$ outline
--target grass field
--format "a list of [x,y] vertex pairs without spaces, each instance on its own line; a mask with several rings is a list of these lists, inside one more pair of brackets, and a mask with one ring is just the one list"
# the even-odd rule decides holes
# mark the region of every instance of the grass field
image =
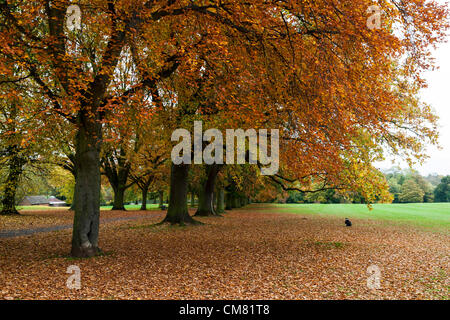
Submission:
[[275,204],[268,207],[279,209],[282,212],[287,212],[297,214],[312,214],[324,217],[331,216],[346,218],[368,219],[383,220],[387,222],[411,224],[427,228],[444,228],[450,231],[450,203],[422,203],[418,204],[374,204],[373,210],[369,210],[366,205],[354,204]]
[[[132,210],[130,211],[136,210],[140,210],[141,205],[125,205],[125,209],[128,210]],[[159,205],[157,204],[147,204],[147,209],[149,210],[158,209],[159,207]],[[112,206],[103,206],[102,205],[101,210],[111,210],[112,208]]]

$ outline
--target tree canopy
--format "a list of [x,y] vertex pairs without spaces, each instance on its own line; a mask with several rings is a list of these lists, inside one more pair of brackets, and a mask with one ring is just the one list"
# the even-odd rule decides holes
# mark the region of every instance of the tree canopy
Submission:
[[[279,1],[203,0],[197,1],[109,0],[79,1],[81,16],[80,29],[67,27],[67,10],[71,2],[66,0],[2,0],[0,4],[0,62],[2,99],[18,97],[17,86],[25,86],[33,91],[33,108],[22,108],[28,114],[9,119],[15,124],[34,113],[42,123],[34,135],[52,137],[47,129],[57,125],[71,138],[61,144],[72,144],[75,181],[74,204],[75,214],[72,247],[73,256],[90,256],[99,253],[98,243],[101,167],[108,168],[108,155],[123,151],[113,162],[125,168],[127,175],[118,185],[123,187],[133,166],[125,155],[137,153],[136,145],[171,145],[170,134],[177,128],[192,128],[194,120],[203,120],[205,128],[280,129],[280,169],[278,174],[263,179],[258,173],[260,166],[242,172],[254,174],[254,180],[285,191],[299,190],[306,193],[333,189],[358,191],[369,202],[390,200],[387,181],[371,164],[383,158],[384,148],[410,161],[423,159],[425,146],[437,143],[436,115],[418,97],[418,91],[426,85],[421,73],[434,67],[429,50],[443,40],[448,26],[448,10],[434,1],[417,0],[407,1],[387,0],[377,1],[382,19],[379,26],[370,27],[372,0],[304,1]],[[187,211],[187,196],[190,165],[171,164],[171,178],[164,179],[170,186],[170,203],[166,221],[177,223],[193,222]],[[235,178],[230,185],[237,190],[242,186]],[[143,127],[147,127],[147,134],[138,134]],[[112,140],[114,148],[106,148]]]

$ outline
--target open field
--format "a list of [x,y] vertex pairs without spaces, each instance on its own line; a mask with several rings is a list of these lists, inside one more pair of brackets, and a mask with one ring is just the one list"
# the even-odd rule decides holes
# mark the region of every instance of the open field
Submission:
[[416,226],[434,229],[438,229],[450,231],[450,203],[417,203],[413,204],[377,204],[373,205],[373,210],[369,211],[367,205],[359,204],[290,204],[272,205],[282,212],[286,212],[298,214],[312,214],[324,217],[331,216],[346,218],[356,218],[366,220],[380,220],[388,223],[411,224]]
[[[69,259],[71,229],[0,240],[0,299],[202,299],[448,299],[450,286],[450,236],[446,231],[448,211],[437,209],[428,228],[419,227],[420,211],[393,209],[405,212],[400,215],[402,223],[397,223],[397,216],[389,215],[388,209],[366,213],[359,206],[347,207],[312,205],[252,205],[244,209],[231,211],[223,217],[199,218],[206,225],[191,227],[172,227],[168,225],[153,225],[163,219],[165,213],[157,210],[146,212],[124,212],[102,211],[102,218],[142,215],[135,220],[110,222],[101,226],[100,245],[106,255],[88,259]],[[64,212],[50,211],[46,212],[28,212],[29,216],[0,218],[0,229],[14,224],[12,220],[24,221],[30,218],[56,224],[69,221],[72,215]],[[81,273],[81,290],[67,289],[67,268],[72,265],[80,266]],[[367,288],[367,267],[376,265],[381,271],[381,288],[377,290]],[[354,226],[346,229],[341,218],[345,215],[352,219]]]
[[[125,205],[125,209],[128,210],[140,210],[141,205]],[[157,204],[147,204],[147,210],[155,210],[159,208],[159,205]],[[111,210],[112,208],[112,206],[103,206],[102,205],[101,210]]]

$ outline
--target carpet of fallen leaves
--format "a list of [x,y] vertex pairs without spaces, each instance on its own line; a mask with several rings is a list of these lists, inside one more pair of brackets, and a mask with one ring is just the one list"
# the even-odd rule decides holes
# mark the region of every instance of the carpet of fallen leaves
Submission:
[[[74,212],[67,209],[56,210],[41,211],[39,210],[25,211],[21,212],[21,214],[17,216],[0,216],[0,230],[11,230],[30,229],[42,227],[47,227],[57,225],[69,225],[73,224],[73,214]],[[113,211],[110,210],[106,211],[101,211],[101,219],[107,219],[131,216],[147,215],[147,212],[143,211],[131,211],[126,213],[122,211]]]
[[[386,224],[377,221],[353,219],[354,226],[350,229],[344,226],[342,219],[284,214],[265,208],[234,210],[221,217],[199,218],[206,225],[182,227],[153,224],[162,220],[164,213],[160,211],[138,212],[102,212],[102,217],[113,217],[142,214],[142,219],[110,222],[101,226],[100,245],[105,255],[88,259],[71,259],[67,254],[70,249],[71,231],[66,230],[0,240],[0,299],[449,299],[449,234],[445,232],[432,232],[413,227]],[[0,217],[0,228],[28,228],[36,226],[71,223],[71,213],[56,212],[34,212],[22,217],[10,218]],[[69,276],[66,268],[76,264],[81,270],[81,289],[67,289],[66,282]],[[377,290],[367,288],[367,267],[377,265],[381,272],[381,288]],[[27,221],[34,221],[31,227]]]

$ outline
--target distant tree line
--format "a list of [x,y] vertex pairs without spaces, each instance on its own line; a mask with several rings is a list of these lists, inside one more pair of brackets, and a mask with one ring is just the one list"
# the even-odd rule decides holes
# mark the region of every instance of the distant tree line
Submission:
[[392,169],[385,173],[386,178],[389,184],[389,191],[394,197],[393,203],[413,203],[450,202],[448,181],[450,180],[448,175],[447,177],[435,174],[426,176],[420,175],[416,170],[406,170]]
[[331,189],[329,190],[322,191],[315,193],[302,193],[295,191],[290,191],[286,200],[286,203],[325,203],[329,204],[338,203],[356,203],[360,204],[362,203],[366,203],[365,198],[361,194],[357,192],[345,193],[341,193],[336,190]]
[[[427,176],[423,176],[414,170],[403,170],[394,168],[383,173],[389,185],[389,191],[393,197],[393,203],[420,203],[443,202],[450,202],[450,176],[444,176],[436,174],[431,174]],[[288,193],[286,203],[365,203],[364,197],[360,194],[355,192],[351,193],[341,193],[336,190],[327,190],[322,192],[311,194],[306,194],[294,191]]]

